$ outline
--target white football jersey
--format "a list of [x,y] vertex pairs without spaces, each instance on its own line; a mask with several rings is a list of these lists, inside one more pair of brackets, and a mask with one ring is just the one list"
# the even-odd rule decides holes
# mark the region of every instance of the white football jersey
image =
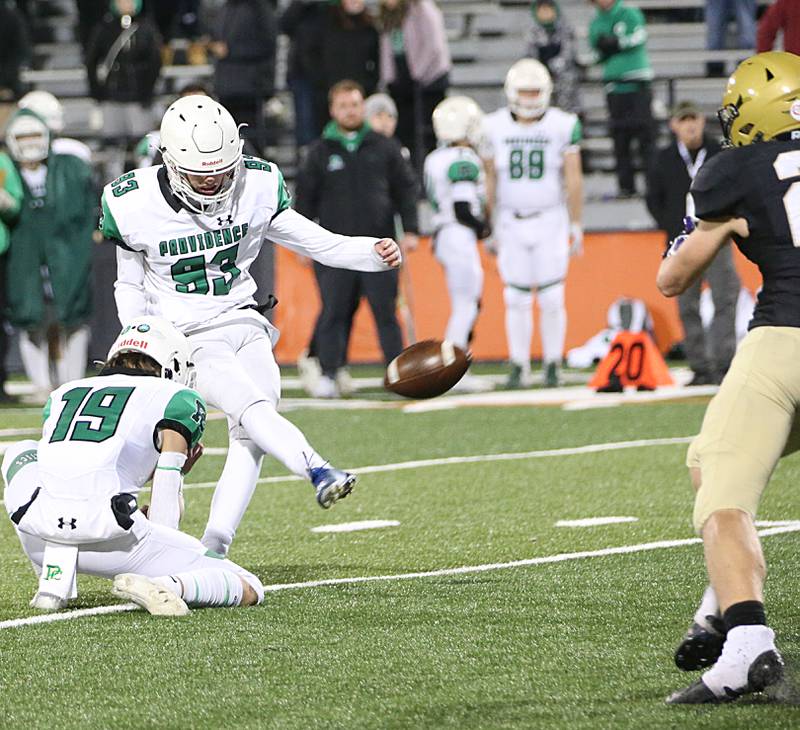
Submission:
[[41,481],[48,492],[55,497],[80,499],[126,492],[134,494],[150,479],[159,457],[157,449],[160,429],[167,428],[180,432],[191,446],[198,443],[205,427],[206,407],[203,398],[194,391],[167,379],[142,375],[111,374],[72,381],[53,391],[45,407],[42,437],[38,444],[38,462]]
[[563,158],[566,151],[577,148],[581,137],[581,125],[576,115],[551,106],[540,119],[532,123],[522,124],[515,120],[508,108],[502,108],[486,116],[484,122],[485,158],[493,159],[497,177],[496,207],[525,213],[555,206],[565,205],[566,200],[565,187],[563,181]]
[[444,146],[436,149],[427,156],[424,165],[425,182],[427,195],[433,209],[433,224],[437,230],[445,225],[457,222],[454,210],[454,203],[463,201],[469,203],[473,215],[479,218],[483,216],[485,189],[484,171],[481,158],[472,148],[463,146]]
[[258,288],[248,270],[259,253],[271,218],[289,206],[291,200],[279,169],[270,163],[247,157],[236,184],[239,188],[234,195],[232,205],[222,212],[212,215],[195,214],[181,205],[171,193],[163,166],[148,167],[127,173],[105,186],[102,197],[103,219],[100,227],[107,237],[116,239],[124,248],[143,253],[145,262],[144,290],[148,301],[148,314],[163,316],[184,330],[192,323],[205,322],[224,312],[255,303],[253,296]]

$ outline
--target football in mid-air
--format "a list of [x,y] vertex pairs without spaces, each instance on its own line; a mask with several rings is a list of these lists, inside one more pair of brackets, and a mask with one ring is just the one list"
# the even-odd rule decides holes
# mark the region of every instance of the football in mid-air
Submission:
[[384,381],[385,388],[402,396],[417,399],[431,398],[442,394],[449,390],[463,377],[471,362],[471,356],[447,340],[426,340],[412,345],[404,350],[388,365]]

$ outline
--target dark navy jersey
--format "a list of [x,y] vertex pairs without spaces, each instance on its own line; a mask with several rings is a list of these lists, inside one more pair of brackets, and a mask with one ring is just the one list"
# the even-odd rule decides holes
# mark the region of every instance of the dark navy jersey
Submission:
[[763,279],[763,288],[759,295],[750,328],[766,325],[800,327],[800,141],[773,141],[724,150],[709,160],[699,171],[691,188],[697,218],[710,220],[740,217],[747,220],[749,231],[748,238],[733,237],[741,252],[760,269]]

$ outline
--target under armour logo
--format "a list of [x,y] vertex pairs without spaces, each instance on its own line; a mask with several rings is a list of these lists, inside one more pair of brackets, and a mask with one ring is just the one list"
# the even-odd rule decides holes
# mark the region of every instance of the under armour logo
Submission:
[[232,215],[228,214],[227,219],[223,219],[222,217],[217,217],[218,225],[220,227],[227,224],[227,225],[231,225],[233,224],[233,220]]
[[77,526],[77,522],[76,518],[71,518],[69,521],[62,517],[60,517],[58,521],[58,525],[59,529],[65,529],[67,524],[73,531]]

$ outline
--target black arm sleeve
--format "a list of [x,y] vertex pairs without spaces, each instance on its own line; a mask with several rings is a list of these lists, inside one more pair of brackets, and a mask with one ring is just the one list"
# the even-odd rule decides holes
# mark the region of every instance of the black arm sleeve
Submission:
[[467,201],[456,201],[454,204],[454,211],[457,221],[463,225],[468,227],[475,231],[477,237],[482,238],[486,237],[487,229],[486,223],[482,220],[473,215],[470,205]]
[[390,175],[390,192],[395,209],[399,213],[406,233],[418,233],[419,229],[417,213],[417,204],[418,190],[416,176],[410,161],[405,158],[400,144],[395,140],[387,140],[390,144],[390,163],[389,167]]
[[294,209],[302,215],[312,220],[317,219],[319,214],[319,201],[321,190],[321,183],[325,174],[323,163],[325,155],[324,144],[320,139],[310,144],[305,158],[298,169],[295,187]]

